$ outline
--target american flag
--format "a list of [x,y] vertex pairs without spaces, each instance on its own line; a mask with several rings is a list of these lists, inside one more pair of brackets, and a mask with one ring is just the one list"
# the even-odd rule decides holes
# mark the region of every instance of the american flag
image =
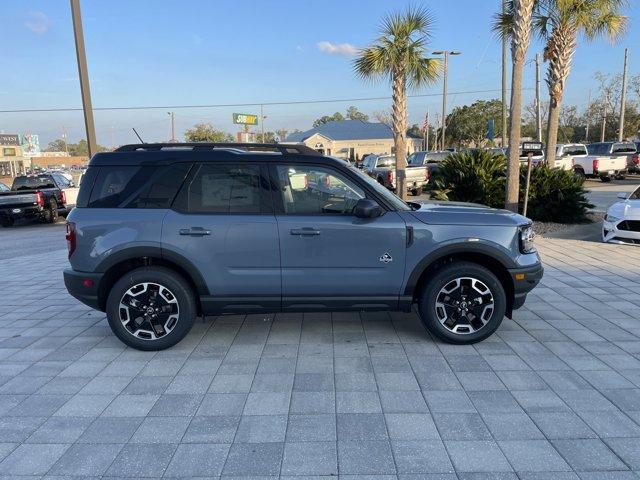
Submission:
[[428,130],[429,126],[429,112],[427,111],[424,122],[423,121],[422,129],[425,133]]

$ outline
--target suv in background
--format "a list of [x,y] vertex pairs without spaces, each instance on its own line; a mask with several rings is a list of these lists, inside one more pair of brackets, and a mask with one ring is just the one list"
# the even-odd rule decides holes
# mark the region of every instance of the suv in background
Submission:
[[308,147],[271,144],[148,144],[124,146],[113,152],[95,154],[82,182],[76,208],[69,215],[67,226],[70,268],[63,273],[69,293],[91,307],[106,312],[110,328],[126,345],[143,350],[160,350],[176,344],[189,332],[197,315],[316,311],[410,311],[416,302],[421,319],[432,334],[448,342],[466,344],[487,338],[513,310],[522,306],[529,291],[540,281],[543,270],[534,246],[531,222],[518,214],[471,204],[405,203],[374,180],[347,163],[323,156]]

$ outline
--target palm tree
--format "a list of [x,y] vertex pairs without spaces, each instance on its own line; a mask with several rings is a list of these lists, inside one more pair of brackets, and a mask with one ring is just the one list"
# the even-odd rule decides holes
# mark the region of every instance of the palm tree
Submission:
[[500,35],[505,35],[511,40],[512,68],[512,74],[510,104],[509,133],[509,150],[507,166],[506,203],[504,207],[516,213],[518,208],[519,178],[520,165],[519,156],[519,146],[521,138],[522,98],[523,69],[526,53],[528,49],[531,37],[533,12],[536,0],[510,0],[502,13],[496,15],[493,29]]
[[383,21],[379,38],[371,45],[361,50],[353,65],[358,76],[374,81],[385,78],[389,80],[392,86],[392,127],[394,138],[396,161],[396,187],[400,197],[406,200],[405,170],[406,166],[407,106],[407,87],[416,89],[434,82],[438,77],[441,63],[436,59],[426,57],[426,49],[433,25],[433,17],[424,9],[411,8],[403,13],[389,14]]
[[540,0],[541,8],[536,22],[541,34],[546,40],[544,59],[549,62],[546,79],[550,96],[546,148],[546,158],[548,162],[555,158],[561,103],[566,81],[570,73],[571,65],[578,43],[578,37],[581,33],[588,41],[604,35],[611,41],[615,41],[624,33],[628,19],[619,12],[628,2],[624,0]]

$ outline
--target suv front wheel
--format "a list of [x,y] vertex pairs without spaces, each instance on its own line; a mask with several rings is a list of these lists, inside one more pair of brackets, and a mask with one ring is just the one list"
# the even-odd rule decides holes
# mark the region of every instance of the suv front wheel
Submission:
[[185,337],[192,327],[196,316],[196,306],[192,290],[184,278],[170,269],[152,266],[139,268],[127,273],[115,283],[110,292],[107,301],[107,317],[110,326],[115,335],[127,345],[138,350],[160,350],[168,348],[176,344]]
[[506,309],[506,296],[503,286],[495,275],[485,267],[471,262],[454,262],[439,269],[428,279],[419,301],[419,313],[425,327],[436,337],[449,343],[460,344],[469,344],[481,341],[493,334],[502,322]]

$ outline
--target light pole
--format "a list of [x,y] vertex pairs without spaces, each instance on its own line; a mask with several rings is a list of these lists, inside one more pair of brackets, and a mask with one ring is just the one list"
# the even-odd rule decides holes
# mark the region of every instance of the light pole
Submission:
[[441,149],[444,150],[445,148],[446,117],[447,103],[448,75],[448,57],[451,55],[459,55],[462,53],[459,51],[455,51],[434,51],[433,55],[444,55],[443,83],[443,90],[442,113],[441,143]]
[[84,115],[89,158],[97,151],[97,146],[89,83],[88,72],[85,50],[83,30],[79,0],[70,0],[71,9],[77,59]]
[[621,105],[619,123],[618,141],[622,143],[624,136],[625,113],[626,107],[626,101],[627,79],[627,71],[628,51],[625,47],[624,56],[623,79],[622,84],[621,101]]
[[176,142],[175,131],[175,112],[167,112],[167,115],[169,115],[171,120],[171,142],[174,143]]

